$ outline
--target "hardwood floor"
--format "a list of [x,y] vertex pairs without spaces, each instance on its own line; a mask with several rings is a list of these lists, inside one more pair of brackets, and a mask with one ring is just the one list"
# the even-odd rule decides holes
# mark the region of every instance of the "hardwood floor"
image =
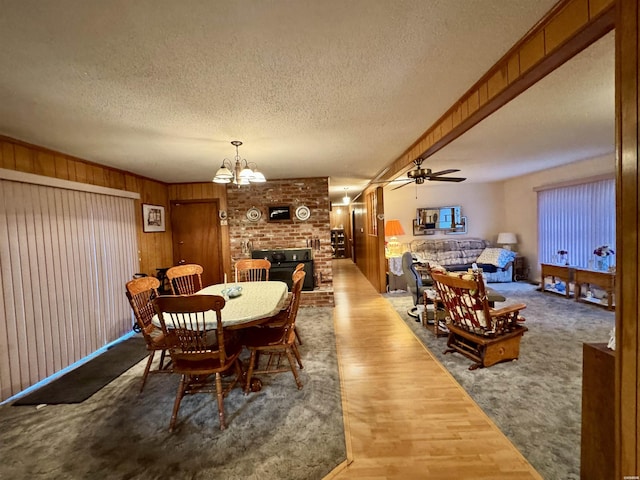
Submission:
[[349,259],[333,260],[333,277],[335,304],[334,320],[341,377],[348,461],[325,478],[338,479],[380,479],[399,478],[457,479],[538,479],[542,478],[502,433],[413,334],[391,306],[372,286]]

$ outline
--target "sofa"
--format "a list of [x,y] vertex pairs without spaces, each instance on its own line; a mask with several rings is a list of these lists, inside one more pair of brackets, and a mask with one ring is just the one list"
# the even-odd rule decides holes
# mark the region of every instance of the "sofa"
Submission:
[[489,241],[478,238],[459,238],[453,239],[443,238],[439,239],[415,240],[410,243],[410,249],[414,258],[418,262],[432,267],[441,266],[450,271],[466,271],[475,263],[483,272],[483,276],[488,283],[513,282],[513,262],[517,253],[510,250],[494,247]]

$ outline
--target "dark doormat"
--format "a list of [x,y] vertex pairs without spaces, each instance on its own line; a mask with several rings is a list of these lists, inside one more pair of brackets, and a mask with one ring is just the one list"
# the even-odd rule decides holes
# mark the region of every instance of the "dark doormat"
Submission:
[[140,336],[134,336],[116,344],[100,355],[41,388],[12,403],[15,406],[25,405],[81,403],[148,355],[144,338]]

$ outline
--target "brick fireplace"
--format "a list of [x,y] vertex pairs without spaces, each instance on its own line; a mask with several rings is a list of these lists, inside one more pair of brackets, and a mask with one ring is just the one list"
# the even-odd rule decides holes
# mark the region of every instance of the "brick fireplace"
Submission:
[[[313,254],[314,274],[316,287],[313,291],[303,292],[302,305],[325,306],[333,306],[332,264],[332,252],[330,242],[330,206],[327,177],[297,179],[271,180],[263,184],[253,184],[248,187],[227,186],[228,223],[232,263],[241,258],[251,258],[251,250],[273,250],[289,248],[311,248]],[[269,207],[286,206],[290,208],[291,220],[269,221]],[[310,213],[308,220],[299,220],[296,216],[296,209],[301,206],[309,207]],[[257,221],[252,221],[246,213],[252,208],[259,209],[261,216]]]

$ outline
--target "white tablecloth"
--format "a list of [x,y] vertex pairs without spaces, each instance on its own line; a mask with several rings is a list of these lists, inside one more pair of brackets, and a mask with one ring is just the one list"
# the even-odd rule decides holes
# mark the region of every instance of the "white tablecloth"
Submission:
[[[222,312],[222,322],[225,327],[239,325],[274,315],[287,305],[288,284],[278,281],[265,281],[261,282],[248,282],[228,283],[226,287],[238,285],[242,287],[242,295],[227,300]],[[204,288],[196,294],[222,295],[222,290],[225,289],[225,284],[216,284]],[[205,313],[205,321],[210,329],[216,328],[217,323],[215,313],[213,311]],[[154,315],[153,323],[160,327],[160,321]]]

